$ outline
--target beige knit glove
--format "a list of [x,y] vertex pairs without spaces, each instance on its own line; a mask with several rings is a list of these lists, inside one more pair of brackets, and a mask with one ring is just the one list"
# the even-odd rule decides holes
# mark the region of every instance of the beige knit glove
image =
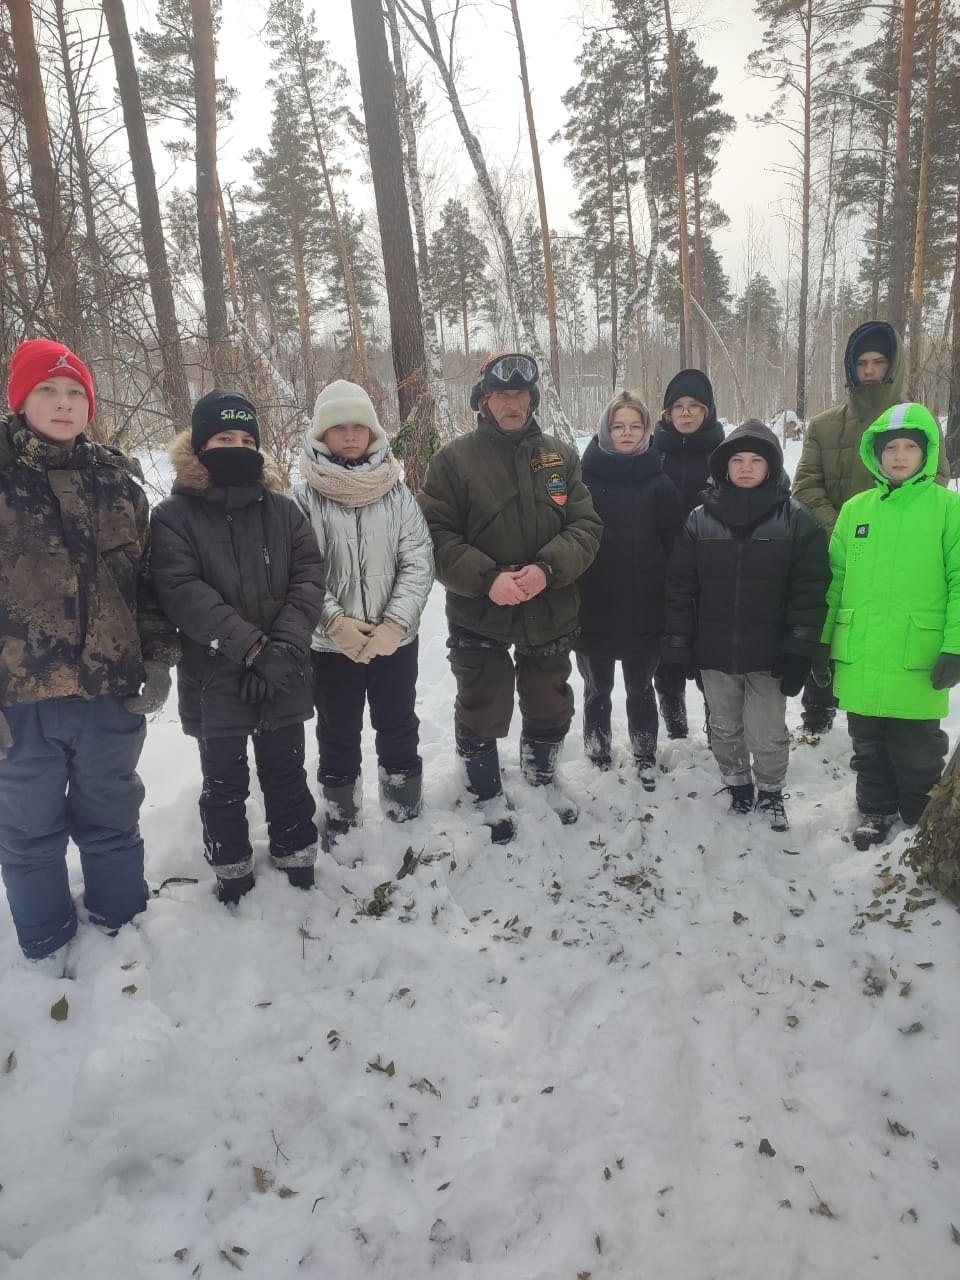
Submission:
[[358,658],[359,662],[366,663],[376,657],[393,655],[407,634],[407,628],[391,619],[386,619],[375,627]]
[[361,660],[360,655],[375,630],[375,625],[344,614],[340,614],[326,627],[326,634],[334,642],[341,653],[356,662]]

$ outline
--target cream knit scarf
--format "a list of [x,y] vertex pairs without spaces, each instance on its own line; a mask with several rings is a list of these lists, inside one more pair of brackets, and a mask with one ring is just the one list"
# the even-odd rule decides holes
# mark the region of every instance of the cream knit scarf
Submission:
[[344,467],[329,463],[320,464],[303,453],[300,462],[301,477],[323,496],[349,508],[361,508],[379,501],[393,488],[402,475],[401,466],[391,454],[387,453],[382,463],[375,467],[363,470]]

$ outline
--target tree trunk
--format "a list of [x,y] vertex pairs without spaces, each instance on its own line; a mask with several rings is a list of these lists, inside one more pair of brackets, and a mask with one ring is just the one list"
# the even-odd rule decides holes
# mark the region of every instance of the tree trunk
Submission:
[[40,65],[35,39],[31,4],[26,0],[7,0],[16,69],[16,84],[20,100],[34,200],[36,204],[53,303],[49,318],[52,329],[73,350],[82,345],[81,313],[77,269],[70,245],[60,197],[59,180],[52,160],[49,124]]
[[691,305],[691,290],[686,198],[686,185],[685,164],[678,70],[672,30],[669,0],[663,0],[666,28],[667,54],[671,81],[677,177],[681,298],[680,357],[682,368],[692,364]]
[[543,250],[551,372],[554,381],[559,388],[560,382],[559,349],[556,304],[555,284],[549,223],[546,206],[541,164],[532,105],[525,50],[517,4],[517,0],[510,0],[520,64],[521,80],[538,202]]
[[217,172],[216,179],[216,186],[217,204],[221,230],[230,296],[235,318],[239,316],[240,312],[237,276],[231,230],[227,215],[221,184]]
[[928,60],[921,157],[918,190],[915,240],[912,279],[912,300],[909,333],[909,362],[908,393],[909,399],[918,399],[920,395],[919,378],[921,363],[925,240],[928,216],[928,191],[931,142],[935,96],[935,83],[938,61],[939,27],[941,0],[933,0],[930,25]]
[[801,210],[801,268],[798,299],[798,329],[796,385],[796,413],[802,423],[806,418],[807,355],[807,323],[809,282],[811,175],[812,70],[812,50],[813,0],[805,0],[803,19],[805,39],[804,62],[802,173]]
[[6,179],[5,168],[0,157],[0,230],[5,248],[5,253],[1,256],[8,257],[11,265],[21,307],[26,317],[24,337],[34,336],[33,316],[28,305],[32,290],[21,248],[17,223],[13,211]]
[[421,403],[429,394],[423,323],[411,224],[404,178],[402,149],[393,91],[393,82],[381,5],[367,0],[351,0],[361,91],[381,241],[391,332],[392,356],[397,385],[400,423],[424,417],[417,430],[418,444],[406,454],[409,485],[416,491],[420,487],[425,469],[424,434],[432,424],[432,413],[424,416]]
[[[508,289],[520,279],[514,245],[498,198],[494,190],[479,142],[469,127],[461,104],[452,69],[445,57],[432,7],[432,0],[421,0],[422,13],[415,12],[408,0],[394,0],[409,31],[437,67],[464,145],[473,166],[489,218],[497,233],[506,270]],[[542,372],[543,397],[551,418],[550,427],[557,435],[572,443],[575,437],[563,409],[528,310],[524,308],[519,316],[523,341],[527,349],[537,360]],[[460,0],[454,0],[454,22],[459,8]],[[426,34],[421,35],[418,24]]]
[[960,185],[958,185],[956,205],[955,248],[955,260],[951,296],[952,320],[952,333],[947,432],[946,430],[947,451],[951,466],[951,475],[957,475],[960,470]]
[[219,209],[216,152],[217,121],[214,41],[211,0],[191,0],[192,30],[192,52],[196,121],[196,189],[198,232],[206,325],[210,364],[217,384],[223,386],[228,383],[227,319],[223,285],[223,263],[219,230]]
[[304,261],[303,237],[299,217],[293,209],[291,200],[291,210],[289,220],[294,270],[298,318],[298,326],[304,363],[305,383],[305,401],[307,405],[313,406],[317,393],[315,359],[312,341],[310,321],[310,305]]
[[609,135],[605,133],[605,156],[607,175],[607,221],[610,323],[611,329],[611,372],[612,390],[617,390],[618,366],[617,353],[619,349],[618,334],[618,285],[616,231],[614,195],[614,172]]
[[695,295],[700,307],[697,320],[698,352],[698,367],[709,374],[709,353],[706,328],[702,318],[705,313],[703,294],[703,242],[700,173],[698,164],[693,172],[694,206],[694,250],[695,272],[694,287]]
[[890,255],[890,269],[887,317],[890,324],[902,334],[904,328],[906,291],[909,135],[910,125],[910,107],[914,58],[916,17],[916,0],[904,0],[903,7],[896,118],[895,159]]
[[[456,434],[446,391],[442,356],[442,315],[439,311],[430,258],[420,174],[417,136],[408,90],[398,22],[394,0],[386,0],[386,11],[391,40],[394,74],[404,140],[410,204],[413,214],[418,256],[418,271],[425,335],[430,365],[437,429],[442,440],[450,440]],[[441,328],[438,336],[437,321],[438,314]]]
[[154,170],[136,68],[122,0],[101,0],[116,68],[117,80],[137,198],[144,253],[163,369],[162,383],[168,410],[178,428],[189,420],[191,401],[185,370],[171,280],[167,258]]

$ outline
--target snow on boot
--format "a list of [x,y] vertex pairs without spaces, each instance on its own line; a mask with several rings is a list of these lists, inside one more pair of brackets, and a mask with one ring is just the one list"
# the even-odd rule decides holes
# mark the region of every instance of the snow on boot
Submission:
[[652,792],[656,789],[657,779],[657,772],[656,755],[657,745],[656,734],[632,734],[631,741],[637,775],[643,789],[647,792]]
[[351,781],[334,784],[322,783],[321,790],[323,799],[326,803],[326,810],[321,823],[321,846],[324,852],[330,853],[338,839],[359,825],[359,810],[361,798],[361,781],[359,777]]
[[684,694],[673,696],[661,696],[659,700],[660,713],[668,736],[672,740],[688,738],[688,720]]
[[856,849],[860,851],[865,851],[873,845],[882,843],[889,833],[896,819],[896,815],[880,814],[863,814],[859,825],[852,831],[852,840]]
[[755,807],[756,812],[764,816],[769,822],[772,831],[782,832],[790,829],[784,805],[784,797],[782,791],[778,789],[774,790],[759,789]]
[[253,872],[247,872],[235,877],[217,877],[217,896],[219,901],[226,905],[233,905],[239,902],[242,897],[254,888],[255,880]]
[[385,770],[381,765],[379,773],[381,805],[386,816],[390,821],[401,823],[414,819],[420,815],[422,804],[422,772],[419,768],[413,773]]
[[563,825],[571,825],[579,819],[579,809],[575,802],[556,785],[555,779],[556,767],[563,745],[562,741],[527,738],[521,735],[520,746],[520,760],[523,777],[529,786],[549,788],[548,801]]
[[584,734],[584,746],[587,757],[594,766],[600,770],[606,772],[612,768],[611,735],[608,728],[604,729],[594,727],[588,730],[585,725]]
[[807,710],[802,714],[801,723],[803,733],[819,741],[819,737],[829,732],[833,726],[835,717],[835,710],[828,708],[820,708],[813,710]]
[[730,812],[745,815],[751,813],[754,808],[754,787],[752,783],[737,785],[729,785],[720,790],[729,792],[731,799]]
[[491,743],[476,750],[464,750],[458,747],[458,751],[464,761],[467,781],[467,790],[474,796],[476,806],[483,816],[483,821],[490,831],[491,842],[495,844],[506,844],[512,842],[517,835],[515,823],[509,812],[509,802],[503,792],[498,753],[496,743]]

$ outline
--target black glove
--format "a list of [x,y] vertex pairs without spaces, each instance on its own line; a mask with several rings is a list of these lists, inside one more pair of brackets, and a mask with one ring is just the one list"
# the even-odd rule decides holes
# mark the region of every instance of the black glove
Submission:
[[817,646],[812,663],[811,672],[814,680],[819,687],[828,688],[832,685],[834,677],[834,670],[832,661],[830,657],[830,646],[822,643]]
[[683,644],[671,643],[667,639],[662,645],[660,663],[661,667],[668,667],[679,673],[682,669],[685,678],[690,679],[695,678],[698,672],[698,667],[693,655],[692,650]]
[[811,671],[812,663],[811,657],[787,652],[782,654],[771,670],[771,676],[780,677],[780,692],[784,695],[790,697],[796,696],[801,690]]
[[936,690],[942,690],[954,687],[960,682],[960,655],[944,652],[939,655],[933,667],[930,678],[932,687]]
[[266,685],[268,695],[289,691],[298,681],[303,679],[305,664],[305,656],[292,646],[282,641],[275,641],[268,639],[250,662],[250,667]]
[[169,667],[165,664],[152,660],[145,660],[144,665],[145,678],[142,690],[139,694],[126,697],[123,701],[125,709],[132,715],[151,715],[163,709],[171,688],[171,676]]
[[254,671],[248,670],[243,673],[240,684],[240,697],[245,703],[257,705],[265,701],[268,695],[268,687],[263,678]]

